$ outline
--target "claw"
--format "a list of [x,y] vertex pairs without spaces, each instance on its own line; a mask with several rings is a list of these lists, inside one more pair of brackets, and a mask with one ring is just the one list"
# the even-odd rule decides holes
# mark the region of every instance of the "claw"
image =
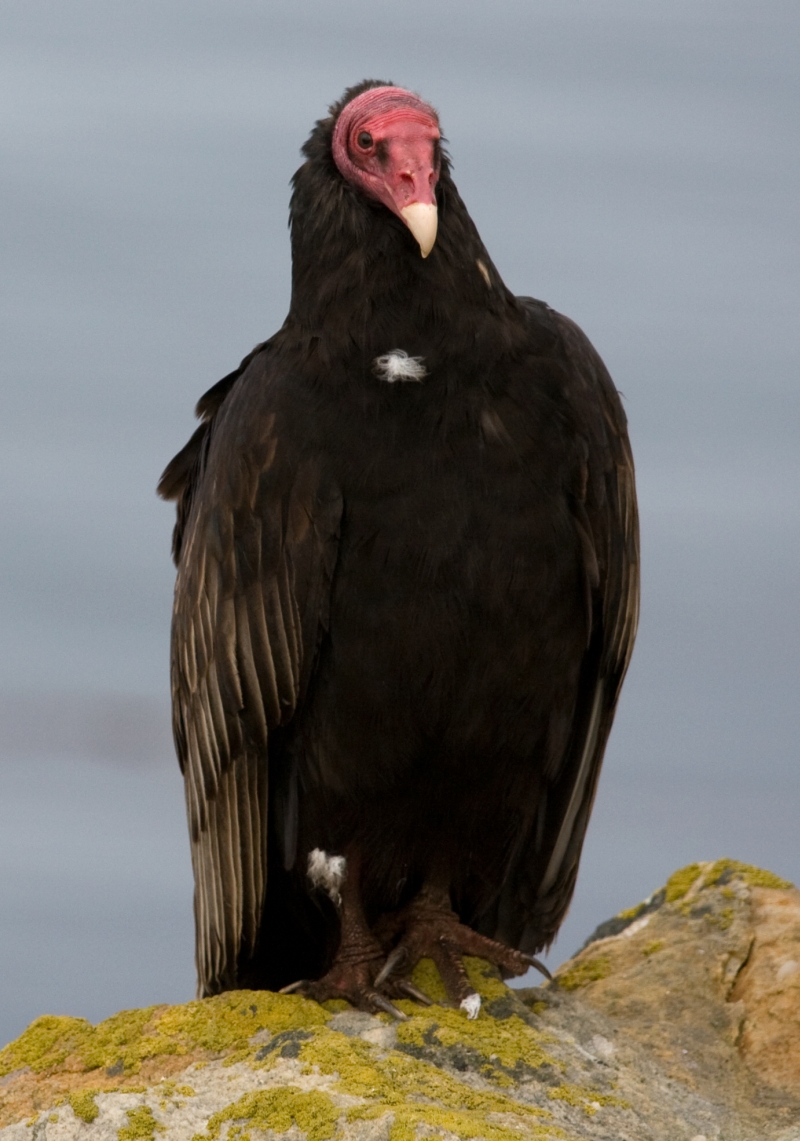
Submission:
[[406,958],[408,953],[405,947],[401,945],[393,950],[388,956],[381,970],[375,978],[375,986],[379,987]]
[[390,1015],[399,1021],[407,1021],[408,1017],[383,996],[376,992],[368,994],[369,1001],[380,1010]]
[[288,985],[278,991],[279,994],[293,994],[308,984],[308,980],[300,979],[291,984]]
[[552,981],[553,976],[545,965],[535,957],[521,951],[520,953],[523,959],[542,974],[549,980]]
[[413,984],[410,980],[402,979],[395,984],[399,990],[403,992],[415,1001],[425,1006],[430,1006],[434,1005],[434,1001],[424,992]]

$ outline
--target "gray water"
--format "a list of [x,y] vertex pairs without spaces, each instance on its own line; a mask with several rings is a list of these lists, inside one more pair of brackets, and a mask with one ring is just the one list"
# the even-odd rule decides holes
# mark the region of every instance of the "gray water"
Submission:
[[800,8],[773,0],[629,0],[372,3],[190,0],[5,0],[0,35],[1,446],[0,455],[0,1042],[46,1011],[100,1019],[125,1006],[187,999],[193,994],[191,882],[180,779],[169,740],[167,659],[172,573],[168,552],[173,511],[153,494],[160,469],[190,434],[195,399],[283,321],[289,290],[288,183],[308,129],[346,85],[372,75],[415,88],[439,107],[459,186],[500,271],[513,289],[541,297],[579,322],[595,342],[626,398],[639,479],[644,570],[642,627],[606,762],[574,904],[549,961],[566,958],[597,923],[648,894],[682,863],[731,855],[800,880],[797,842],[800,626],[798,134]]

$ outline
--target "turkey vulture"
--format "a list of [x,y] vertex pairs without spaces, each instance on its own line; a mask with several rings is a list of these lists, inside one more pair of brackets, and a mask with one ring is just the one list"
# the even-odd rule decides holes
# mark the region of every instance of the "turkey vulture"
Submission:
[[174,736],[185,783],[195,883],[196,955],[200,996],[237,988],[298,989],[318,1000],[341,996],[365,1010],[386,1009],[401,995],[426,1000],[408,976],[421,956],[435,959],[450,997],[473,1015],[477,1006],[461,955],[482,955],[508,976],[526,971],[534,953],[551,943],[570,902],[605,745],[634,639],[638,609],[638,537],[633,465],[620,398],[602,362],[580,328],[539,300],[513,296],[501,280],[454,185],[435,110],[416,95],[389,84],[369,80],[347,91],[305,143],[291,198],[292,294],[286,323],[203,396],[196,409],[201,425],[161,478],[159,494],[178,503],[173,549],[177,570],[171,654]]

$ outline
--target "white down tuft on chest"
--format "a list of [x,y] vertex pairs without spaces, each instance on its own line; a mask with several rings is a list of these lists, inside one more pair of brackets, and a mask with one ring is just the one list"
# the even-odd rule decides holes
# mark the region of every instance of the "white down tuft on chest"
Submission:
[[428,375],[423,357],[413,357],[403,350],[395,349],[374,359],[373,366],[373,371],[380,380],[390,383],[407,381],[420,382]]

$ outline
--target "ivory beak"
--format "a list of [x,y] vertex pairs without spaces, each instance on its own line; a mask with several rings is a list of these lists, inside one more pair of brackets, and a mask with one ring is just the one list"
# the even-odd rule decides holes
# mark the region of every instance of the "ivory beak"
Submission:
[[400,211],[400,215],[419,245],[422,257],[426,258],[434,246],[437,234],[438,222],[437,205],[414,202],[405,207]]

